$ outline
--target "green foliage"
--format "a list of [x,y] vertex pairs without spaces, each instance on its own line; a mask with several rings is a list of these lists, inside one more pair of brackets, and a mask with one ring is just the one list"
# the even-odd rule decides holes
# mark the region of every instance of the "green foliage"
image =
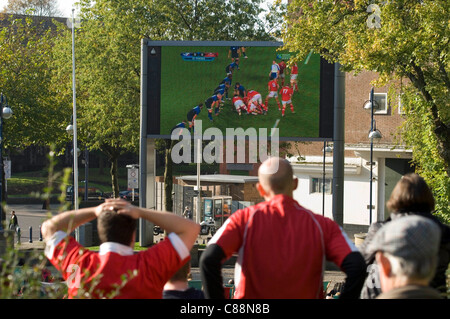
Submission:
[[[80,269],[78,274],[86,277],[74,278],[71,275],[65,282],[60,274],[55,273],[55,267],[47,267],[47,259],[42,250],[19,250],[21,243],[14,244],[14,231],[1,233],[5,236],[7,249],[0,259],[0,299],[60,299],[66,297],[68,292],[67,288],[75,279],[80,280],[77,295],[78,299],[101,298],[112,299],[120,294],[122,288],[131,280],[137,276],[137,270],[131,270],[121,276],[120,281],[114,285],[110,291],[106,292],[98,289],[102,275],[95,276],[90,282],[84,282],[82,278],[89,277],[89,271]],[[59,179],[63,181],[59,187],[60,195],[59,200],[60,201],[59,212],[67,211],[69,203],[65,202],[66,187],[71,174],[70,169],[67,169],[62,172],[57,172],[54,170],[56,162],[54,148],[52,145],[48,158],[49,162],[48,175],[48,185],[43,194],[34,194],[42,200],[48,199],[54,188],[55,181]],[[52,217],[49,212],[48,217]]]
[[[136,152],[139,146],[140,88],[140,49],[141,39],[146,38],[154,40],[243,40],[270,39],[258,17],[262,10],[259,5],[262,1],[238,0],[229,1],[215,0],[192,0],[176,1],[156,0],[152,1],[134,0],[130,1],[82,0],[80,4],[82,24],[75,34],[77,105],[77,123],[80,139],[86,143],[90,149],[98,149],[108,156],[111,166],[113,191],[118,195],[117,170],[117,158],[126,151]],[[72,38],[70,31],[66,31],[64,35],[57,40],[54,53],[56,70],[54,82],[60,84],[59,97],[69,105],[71,80],[69,76]]]
[[65,138],[60,135],[67,123],[63,121],[64,117],[63,110],[55,97],[55,92],[51,85],[53,35],[55,35],[51,29],[45,29],[42,22],[30,17],[15,18],[10,16],[2,22],[8,26],[0,29],[0,86],[3,94],[7,97],[7,101],[13,112],[13,118],[4,121],[4,148],[21,148],[31,145],[46,145],[60,141]]
[[[399,143],[405,144],[413,149],[413,160],[418,172],[423,175],[433,189],[437,203],[437,215],[448,222],[450,218],[450,125],[450,108],[448,98],[450,90],[450,80],[448,75],[450,67],[449,24],[450,4],[447,0],[429,1],[365,1],[361,0],[345,1],[320,1],[298,0],[289,4],[283,36],[286,49],[297,53],[297,59],[301,60],[312,49],[331,62],[339,62],[345,71],[359,72],[364,71],[373,71],[379,73],[379,79],[372,84],[394,86],[398,94],[402,94],[405,122],[400,129]],[[369,28],[367,23],[375,12],[367,12],[369,3],[379,5],[381,24],[380,28]]]

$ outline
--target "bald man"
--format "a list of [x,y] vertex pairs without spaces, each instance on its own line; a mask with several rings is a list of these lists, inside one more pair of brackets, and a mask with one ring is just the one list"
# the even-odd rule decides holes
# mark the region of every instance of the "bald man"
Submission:
[[326,260],[333,262],[345,272],[347,276],[343,291],[340,298],[358,298],[363,284],[366,272],[365,262],[362,256],[336,223],[330,219],[317,215],[298,204],[293,198],[293,192],[297,187],[298,181],[293,175],[292,167],[288,161],[280,158],[269,158],[259,167],[257,189],[265,201],[253,206],[239,210],[232,214],[209,242],[200,259],[200,269],[206,298],[219,299],[224,298],[222,273],[222,263],[234,254],[238,253],[235,272],[235,283],[236,287],[234,299],[319,299],[324,298],[323,285],[323,278]]

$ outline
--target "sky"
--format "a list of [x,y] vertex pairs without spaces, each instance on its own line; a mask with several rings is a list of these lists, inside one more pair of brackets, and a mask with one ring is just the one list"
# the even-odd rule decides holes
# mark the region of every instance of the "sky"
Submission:
[[[59,0],[57,1],[59,10],[62,12],[64,17],[71,17],[72,15],[72,10],[73,4],[78,0]],[[0,11],[7,5],[8,1],[6,0],[0,0]]]
[[[72,11],[73,5],[79,0],[57,0],[59,10],[63,13],[63,17],[71,17],[72,15]],[[7,4],[8,0],[0,0],[0,12]],[[274,0],[268,0],[264,2],[271,2]],[[263,3],[263,8],[268,8],[264,5]],[[75,16],[77,12],[75,10]]]

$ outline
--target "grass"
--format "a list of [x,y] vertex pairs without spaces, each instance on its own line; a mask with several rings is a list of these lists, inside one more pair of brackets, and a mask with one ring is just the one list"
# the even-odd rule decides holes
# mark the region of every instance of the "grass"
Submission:
[[[48,172],[44,170],[43,171],[15,173],[11,178],[7,180],[8,197],[22,197],[29,196],[33,193],[44,193],[44,189],[48,186]],[[97,188],[106,193],[112,193],[111,177],[108,169],[104,169],[102,174],[98,168],[90,168],[88,174],[88,186]],[[173,176],[184,175],[196,175],[196,164],[185,164],[183,165],[173,165]],[[119,168],[119,190],[126,190],[128,183],[127,168]],[[219,171],[218,164],[202,164],[201,170],[203,175],[204,173],[212,174]],[[54,182],[52,194],[60,194],[60,187],[63,181],[61,176]],[[84,168],[79,168],[79,187],[84,187],[84,180],[85,172]],[[157,168],[157,176],[163,176],[165,168],[161,166]]]
[[[48,186],[48,181],[47,172],[43,171],[39,171],[37,172],[23,172],[14,174],[7,182],[8,188],[8,196],[20,196],[29,195],[33,192],[44,192],[44,188]],[[98,168],[90,168],[89,170],[88,183],[89,187],[95,187],[106,193],[112,192],[111,182],[111,178],[108,170],[104,170],[101,174]],[[119,188],[123,190],[127,189],[127,169],[122,167],[119,171]],[[58,193],[60,192],[59,188],[63,182],[62,176],[55,180],[52,193]],[[79,187],[84,187],[84,180],[85,172],[84,168],[79,168]]]
[[[169,135],[173,127],[178,123],[186,119],[187,112],[195,106],[203,102],[209,97],[213,95],[213,91],[226,76],[225,66],[231,62],[227,57],[229,47],[164,47],[162,56],[161,105],[161,134]],[[286,110],[286,114],[283,119],[273,99],[269,100],[269,111],[267,115],[246,115],[240,116],[232,110],[231,101],[227,101],[219,116],[213,116],[215,122],[209,122],[207,110],[205,106],[197,118],[202,121],[202,130],[216,126],[224,135],[227,128],[268,128],[268,134],[278,118],[282,121],[278,124],[280,137],[319,137],[319,129],[320,59],[318,55],[313,55],[307,64],[299,63],[299,92],[294,92],[293,101],[296,114],[292,114],[288,106]],[[249,59],[240,59],[240,70],[234,72],[231,90],[228,97],[232,98],[235,83],[239,82],[248,90],[252,89],[261,93],[263,102],[267,94],[267,84],[271,65],[278,52],[275,47],[253,47],[248,50]],[[211,62],[201,62],[183,61],[180,56],[180,52],[206,52],[219,52],[218,58]],[[289,84],[289,75],[285,80],[285,84]]]
[[[149,248],[147,247],[143,247],[139,245],[140,244],[136,242],[134,247],[134,251],[141,251],[146,250]],[[86,248],[93,251],[99,251],[99,246],[91,246]],[[205,249],[206,247],[206,245],[204,244],[199,244],[198,247],[200,249]]]

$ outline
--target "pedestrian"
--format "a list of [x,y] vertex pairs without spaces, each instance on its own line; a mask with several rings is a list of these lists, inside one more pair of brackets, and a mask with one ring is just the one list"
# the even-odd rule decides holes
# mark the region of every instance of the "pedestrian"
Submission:
[[439,225],[430,219],[417,215],[411,215],[394,220],[377,232],[370,244],[368,246],[368,250],[374,251],[378,269],[379,267],[380,284],[382,292],[376,299],[443,299],[440,295],[439,291],[429,286],[429,284],[435,273],[437,264],[441,233]]
[[193,287],[189,287],[189,283],[188,279],[190,274],[190,262],[187,262],[178,270],[166,284],[164,287],[163,295],[163,299],[205,299],[203,291],[199,289]]
[[192,219],[193,215],[192,217],[192,213],[189,207],[190,206],[186,206],[184,211],[183,213],[183,217],[185,218]]
[[[79,209],[75,211],[68,211],[54,216],[43,223],[42,228],[42,233],[46,242],[45,255],[67,281],[69,298],[86,297],[84,293],[89,293],[89,298],[114,298],[137,299],[151,298],[162,299],[164,284],[190,259],[190,251],[199,233],[199,225],[189,220],[168,212],[163,212],[137,207],[122,199],[108,199],[99,206]],[[169,238],[138,253],[134,253],[134,239],[136,235],[136,227],[138,217],[148,221],[166,230]],[[97,227],[101,244],[98,253],[87,249],[81,245],[69,234],[78,227],[95,219],[97,217]]]
[[429,284],[444,294],[446,291],[446,273],[450,260],[450,228],[439,221],[432,213],[435,207],[435,203],[433,195],[425,180],[419,174],[411,173],[402,177],[395,186],[386,205],[387,209],[391,212],[389,218],[385,221],[373,223],[369,228],[366,238],[363,243],[359,248],[366,261],[368,273],[361,294],[361,299],[371,299],[375,298],[382,292],[379,283],[379,268],[375,267],[376,263],[374,252],[367,249],[377,232],[394,220],[411,215],[418,215],[429,219],[435,222],[439,227],[442,233],[437,268],[434,277]]
[[12,230],[16,231],[18,226],[19,226],[18,221],[18,219],[15,213],[15,211],[13,211],[12,210],[11,215],[9,222],[9,229]]
[[224,293],[221,269],[222,263],[234,254],[238,254],[235,272],[235,298],[263,299],[267,298],[294,299],[324,299],[323,280],[326,259],[333,262],[347,275],[345,287],[340,298],[358,298],[365,276],[365,264],[362,256],[336,223],[303,207],[293,199],[293,191],[297,188],[298,181],[293,175],[292,167],[287,160],[272,156],[259,166],[257,189],[265,201],[256,205],[239,210],[232,214],[208,243],[206,250],[202,253],[200,261],[200,270],[206,298],[220,299],[224,297]]

